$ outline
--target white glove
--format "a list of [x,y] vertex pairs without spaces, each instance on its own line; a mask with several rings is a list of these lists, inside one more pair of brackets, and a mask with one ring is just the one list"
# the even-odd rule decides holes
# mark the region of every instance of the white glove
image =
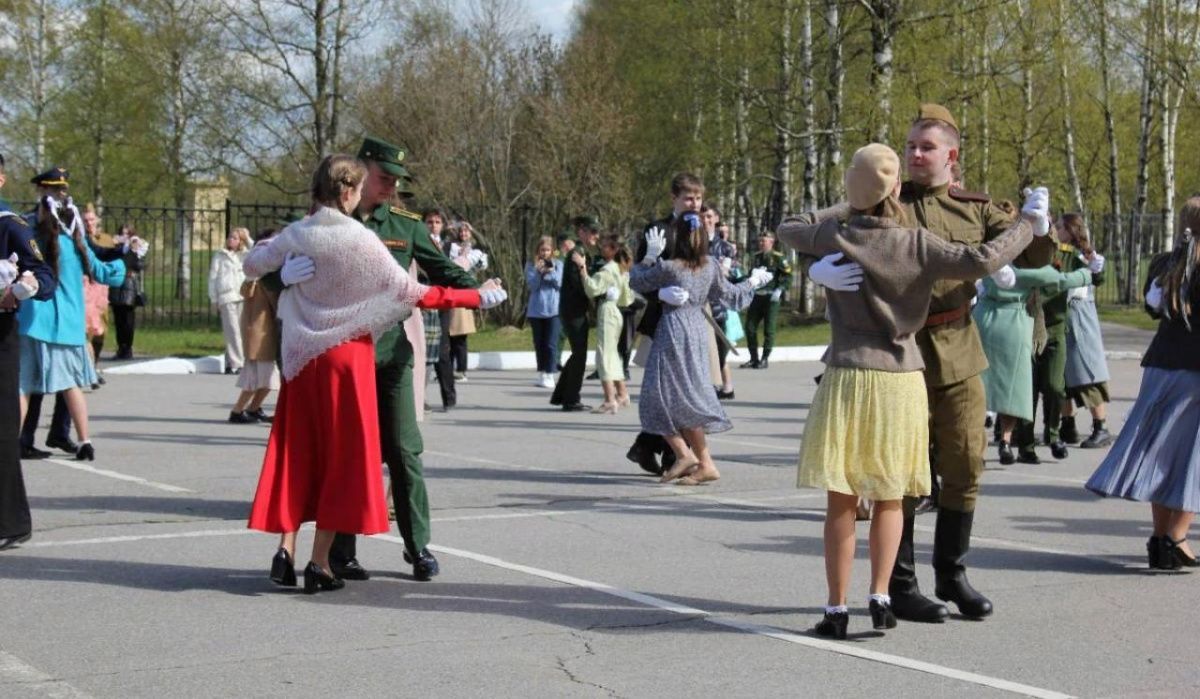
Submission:
[[1156,311],[1161,310],[1163,303],[1163,290],[1159,285],[1157,280],[1154,280],[1147,292],[1145,298],[1145,304]]
[[771,297],[771,302],[779,302],[781,299],[783,293],[783,289],[777,288],[772,292]]
[[139,259],[144,258],[149,249],[149,243],[143,239],[135,236],[130,241],[130,247]]
[[1067,290],[1067,296],[1068,300],[1087,300],[1089,297],[1089,287],[1078,287]]
[[752,288],[756,289],[760,288],[771,281],[774,275],[768,271],[763,267],[753,268],[749,276],[749,280]]
[[11,286],[13,295],[17,300],[22,301],[27,300],[37,293],[39,286],[38,282],[31,272],[26,271],[20,277],[18,281]]
[[17,266],[18,258],[17,254],[13,252],[7,260],[0,260],[0,289],[6,288],[14,283],[20,273]]
[[731,257],[725,257],[720,259],[720,264],[722,271],[727,275],[732,268],[733,260]]
[[507,292],[502,288],[498,288],[483,290],[481,288],[480,295],[481,301],[480,308],[486,310],[497,306],[504,302],[507,298]]
[[619,290],[615,287],[609,287],[605,293],[605,297],[607,301],[616,301],[619,296]]
[[661,256],[666,247],[665,232],[662,228],[655,226],[646,232],[646,252],[644,257],[641,262],[644,265],[653,265]]
[[307,281],[315,275],[315,265],[310,257],[289,252],[280,271],[281,280],[285,286],[292,286]]
[[1105,262],[1105,258],[1098,253],[1094,253],[1093,259],[1088,263],[1088,267],[1091,272],[1095,274],[1100,274],[1103,270]]
[[486,270],[489,262],[487,254],[481,250],[476,249],[472,249],[468,255],[473,271],[479,271]]
[[690,293],[684,288],[677,286],[662,287],[658,291],[658,297],[660,301],[666,304],[674,306],[681,306],[687,303],[690,298]]
[[1049,231],[1049,196],[1048,189],[1043,186],[1032,190],[1027,188],[1023,191],[1025,202],[1021,210],[1022,214],[1035,220],[1033,232],[1035,236],[1045,236]]
[[1012,289],[1016,284],[1017,280],[1015,271],[1011,265],[1006,265],[990,275],[999,289]]
[[844,253],[838,252],[826,256],[809,267],[809,276],[814,282],[831,290],[838,291],[857,291],[863,278],[862,268],[859,264],[852,262],[841,266],[836,263],[844,258]]
[[[976,295],[977,298],[985,295],[986,288],[982,279],[975,281]],[[973,305],[976,299],[972,299],[972,303]]]

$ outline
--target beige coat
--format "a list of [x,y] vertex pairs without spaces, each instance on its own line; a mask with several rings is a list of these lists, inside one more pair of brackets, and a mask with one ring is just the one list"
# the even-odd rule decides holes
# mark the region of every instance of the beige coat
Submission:
[[241,297],[244,302],[240,323],[243,342],[244,357],[248,361],[275,361],[279,351],[279,327],[276,317],[278,294],[270,290],[256,280],[245,280],[241,287]]

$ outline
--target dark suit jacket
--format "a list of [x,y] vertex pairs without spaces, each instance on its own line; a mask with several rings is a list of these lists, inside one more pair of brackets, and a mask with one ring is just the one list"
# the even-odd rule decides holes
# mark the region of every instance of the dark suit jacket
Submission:
[[[646,254],[646,234],[653,228],[657,227],[666,231],[665,246],[661,259],[673,259],[676,244],[674,226],[675,215],[672,213],[666,217],[653,221],[646,226],[638,238],[637,247],[634,259],[634,264],[639,264]],[[647,336],[653,338],[662,313],[661,303],[656,295],[652,295],[646,299],[646,307],[636,331]]]

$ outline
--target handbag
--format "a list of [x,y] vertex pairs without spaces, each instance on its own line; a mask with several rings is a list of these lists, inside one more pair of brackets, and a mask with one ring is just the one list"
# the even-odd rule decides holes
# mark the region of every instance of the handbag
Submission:
[[147,294],[143,291],[139,291],[134,295],[134,300],[133,307],[143,307],[147,305],[148,299]]
[[735,344],[745,338],[745,332],[738,312],[732,309],[726,313],[725,324],[725,333],[726,337],[730,342]]

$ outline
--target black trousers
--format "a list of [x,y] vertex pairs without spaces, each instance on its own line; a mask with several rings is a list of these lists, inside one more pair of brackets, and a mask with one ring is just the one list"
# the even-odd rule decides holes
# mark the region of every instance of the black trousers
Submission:
[[550,401],[554,405],[567,405],[579,403],[581,390],[586,368],[589,327],[586,315],[578,317],[562,317],[562,333],[570,346],[571,354],[558,379]]
[[450,354],[454,364],[455,370],[460,373],[464,373],[467,371],[468,359],[468,335],[460,335],[449,337]]
[[[20,447],[17,433],[2,429],[0,433],[0,537],[4,538],[26,534],[32,531],[31,518],[20,462]],[[3,312],[0,316],[0,425],[14,426],[20,420],[19,395],[19,353],[15,314]]]
[[117,353],[121,355],[131,354],[134,340],[135,324],[135,307],[131,305],[115,305],[111,306],[117,338]]
[[618,352],[622,361],[622,365],[626,375],[628,375],[629,365],[636,332],[636,319],[637,311],[629,308],[621,309],[623,323],[622,330],[618,343]]
[[435,364],[435,373],[438,383],[443,407],[449,408],[456,406],[457,396],[453,373],[450,336],[449,337],[450,315],[449,311],[442,311],[438,313],[441,332],[437,358]]
[[[25,418],[21,428],[20,437],[20,446],[25,447],[33,447],[35,443],[35,435],[38,425],[42,408],[44,394],[29,394],[28,399],[28,406]],[[71,421],[64,397],[62,393],[56,393],[53,414],[47,440],[56,439],[69,442]]]

